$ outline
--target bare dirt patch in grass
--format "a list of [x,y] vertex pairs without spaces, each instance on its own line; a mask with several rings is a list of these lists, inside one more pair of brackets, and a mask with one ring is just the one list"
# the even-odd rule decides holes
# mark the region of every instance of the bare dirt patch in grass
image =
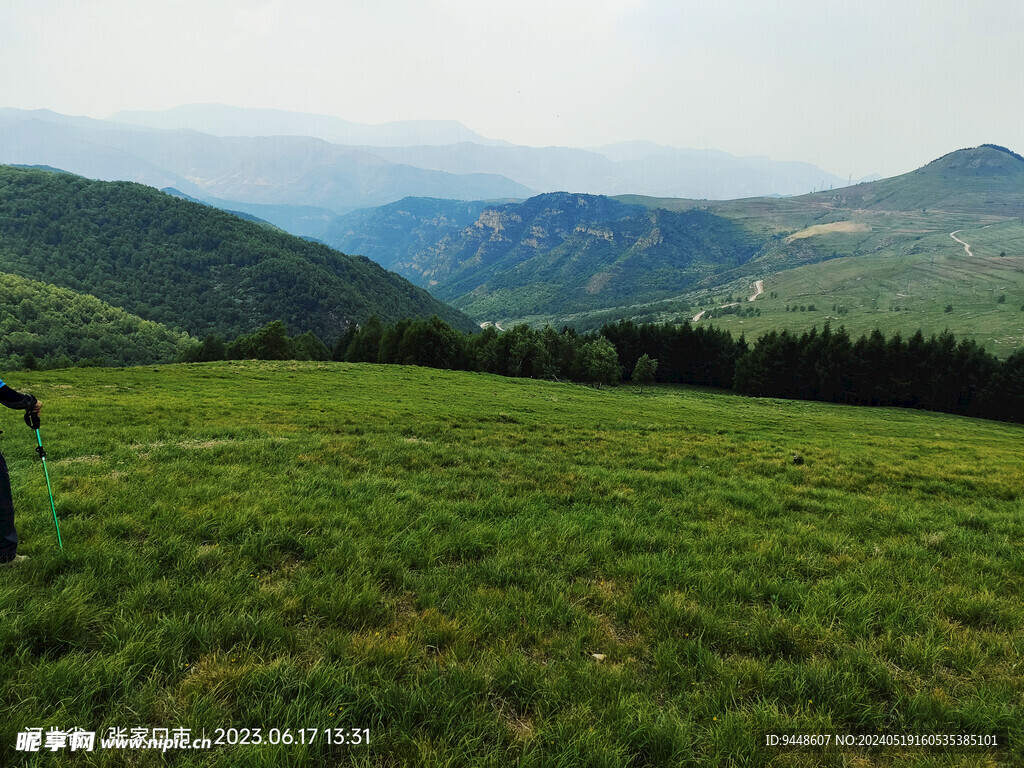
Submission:
[[850,233],[867,232],[871,230],[870,226],[860,222],[844,221],[825,224],[815,225],[799,231],[786,238],[787,243],[797,240],[823,234],[834,233]]
[[64,464],[82,463],[89,464],[99,464],[103,459],[98,455],[85,455],[59,460]]

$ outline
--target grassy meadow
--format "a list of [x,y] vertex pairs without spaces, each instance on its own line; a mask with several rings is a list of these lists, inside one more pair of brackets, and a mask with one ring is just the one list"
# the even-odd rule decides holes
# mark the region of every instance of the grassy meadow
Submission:
[[[42,473],[19,414],[9,411],[2,448],[11,468],[24,561],[0,570],[1,761],[2,765],[177,766],[992,766],[1024,762],[1024,634],[1024,470],[1019,458],[1023,427],[934,414],[748,398],[688,388],[594,390],[580,386],[397,366],[238,362],[11,374],[9,384],[43,401],[43,433],[65,543],[58,553]],[[370,745],[222,746],[209,751],[14,753],[16,733],[30,727],[70,729],[219,728],[370,729]],[[769,734],[909,735],[958,734],[998,737],[998,748],[866,747],[767,747]]]
[[[844,325],[854,338],[878,328],[888,337],[899,331],[905,339],[920,328],[927,337],[951,328],[958,338],[971,338],[1002,358],[1024,345],[1024,228],[1017,222],[960,231],[957,236],[972,246],[973,259],[968,258],[962,245],[951,238],[948,231],[923,235],[919,241],[907,242],[870,255],[848,256],[773,274],[764,278],[764,294],[751,303],[745,300],[753,293],[748,279],[732,286],[734,294],[741,302],[741,309],[760,308],[762,316],[726,315],[707,321],[752,340],[772,328],[802,331],[830,322],[834,328]],[[711,300],[704,299],[700,309],[724,304],[725,292],[717,291]],[[816,311],[787,311],[786,306],[816,306]],[[837,234],[815,237],[840,241],[849,235]]]
[[[743,266],[744,276],[712,289],[702,289],[674,299],[632,305],[627,312],[594,311],[563,318],[587,330],[622,316],[632,316],[640,322],[682,322],[708,310],[699,323],[715,325],[753,341],[770,330],[787,329],[798,333],[830,323],[834,329],[844,325],[854,339],[877,328],[889,337],[898,332],[906,339],[920,329],[927,336],[951,329],[958,338],[970,338],[1002,358],[1024,345],[1024,228],[1019,221],[1000,222],[959,229],[955,216],[930,214],[915,219],[906,215],[889,222],[884,214],[854,217],[853,225],[867,227],[866,231],[818,231],[803,237],[781,240],[771,258]],[[833,253],[835,258],[786,268],[780,260],[791,257],[790,249],[812,245],[820,253]],[[532,316],[523,319],[535,327],[563,320],[554,316]],[[969,258],[962,244],[950,237],[951,230],[973,248]],[[764,282],[764,292],[750,303],[758,279]],[[738,313],[713,312],[735,302]]]
[[[501,327],[510,327],[519,319],[534,326],[570,324],[584,331],[627,317],[642,322],[678,322],[737,301],[739,310],[760,309],[761,316],[743,314],[707,315],[701,319],[753,340],[766,331],[788,329],[797,333],[830,322],[835,328],[843,324],[855,338],[879,328],[887,337],[899,331],[906,339],[920,328],[927,336],[950,328],[960,338],[971,338],[1002,358],[1024,345],[1024,199],[1021,195],[1020,162],[994,150],[981,148],[951,155],[910,174],[870,184],[791,198],[757,198],[717,201],[620,196],[622,202],[678,211],[702,209],[731,220],[766,244],[756,256],[720,279],[701,281],[685,294],[670,298],[572,314],[538,315],[504,319]],[[1004,165],[1002,174],[976,176],[966,168],[974,163]],[[750,304],[756,280],[763,280],[765,294]],[[813,305],[817,311],[786,311],[786,307]],[[949,234],[953,232],[972,247],[970,254]]]

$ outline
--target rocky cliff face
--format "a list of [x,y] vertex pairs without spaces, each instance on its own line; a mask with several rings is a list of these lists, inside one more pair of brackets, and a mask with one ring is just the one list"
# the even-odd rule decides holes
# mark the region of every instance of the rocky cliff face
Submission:
[[340,218],[339,239],[328,241],[344,250],[364,254],[434,292],[438,297],[484,316],[516,316],[519,312],[546,311],[560,312],[658,298],[680,291],[700,277],[744,263],[761,245],[730,222],[703,211],[676,212],[650,209],[599,196],[551,192],[522,202],[491,205],[460,203],[441,216],[437,208],[443,201],[409,201]]

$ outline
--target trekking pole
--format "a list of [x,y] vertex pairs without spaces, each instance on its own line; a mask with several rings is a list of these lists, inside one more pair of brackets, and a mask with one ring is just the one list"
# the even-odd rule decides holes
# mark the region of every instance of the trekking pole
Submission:
[[57,535],[59,548],[63,549],[59,523],[55,508],[51,484],[48,472],[46,460],[46,454],[42,444],[39,428],[41,423],[37,414],[26,411],[25,420],[29,427],[33,429],[37,438],[37,446],[36,451],[39,455],[42,462],[54,521]]

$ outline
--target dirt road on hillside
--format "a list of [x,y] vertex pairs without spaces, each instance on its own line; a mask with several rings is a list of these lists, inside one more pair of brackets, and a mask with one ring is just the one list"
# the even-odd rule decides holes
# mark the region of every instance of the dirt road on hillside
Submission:
[[[754,282],[755,293],[747,299],[749,302],[753,302],[756,298],[764,293],[764,283],[762,279]],[[699,322],[704,315],[709,311],[704,309],[692,318],[693,323]],[[739,302],[734,302],[722,305],[717,309],[722,309],[739,305]]]
[[973,258],[973,254],[970,247],[967,243],[956,236],[958,232],[963,230],[958,230],[951,233],[950,232],[950,236],[957,242],[963,245],[968,256]]
[[[719,309],[723,309],[736,306],[739,306],[740,302],[732,302],[716,307]],[[697,322],[710,310],[704,310],[699,313],[693,317],[692,322]]]

